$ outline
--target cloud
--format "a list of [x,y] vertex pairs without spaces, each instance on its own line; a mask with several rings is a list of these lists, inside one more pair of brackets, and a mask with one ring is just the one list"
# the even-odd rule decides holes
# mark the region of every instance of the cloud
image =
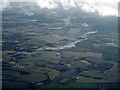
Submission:
[[70,25],[71,24],[70,19],[70,17],[66,17],[68,18],[64,18],[63,20],[65,24],[66,25]]
[[81,26],[86,27],[88,27],[88,24],[87,23],[83,23],[82,25],[81,23]]
[[[60,8],[65,10],[65,11],[70,10],[72,10],[70,11],[74,13],[73,11],[79,12],[96,14],[97,14],[101,16],[118,16],[118,1],[120,0],[34,0],[34,1],[37,7],[38,5],[40,9],[44,9],[46,8],[51,11],[52,10],[56,9],[58,12]],[[0,10],[4,10],[7,6],[8,4],[9,6],[9,2],[8,2],[9,0],[2,0],[2,3],[0,5]],[[29,11],[25,12],[28,13],[28,12]],[[28,1],[30,0],[26,0]],[[11,1],[13,0],[10,0]],[[17,0],[16,1],[17,3]],[[31,14],[32,16],[32,13]]]
[[64,9],[66,9],[75,8],[76,6],[75,1],[73,0],[60,0],[60,2]]
[[54,9],[58,7],[58,6],[57,2],[61,3],[62,7],[66,10],[73,8],[71,9],[75,9],[77,8],[83,12],[90,13],[96,13],[100,15],[101,16],[118,16],[118,1],[120,0],[56,0],[58,1],[54,0],[38,0],[37,5],[41,7],[42,8],[46,8],[51,9],[55,8]]
[[57,7],[57,4],[52,0],[37,0],[36,4],[41,8],[44,8],[53,9]]
[[95,13],[95,12],[102,16],[118,16],[118,0],[84,0],[86,1],[82,4],[81,9],[83,11],[88,12]]
[[0,3],[0,11],[4,11],[3,10],[8,7],[9,3],[9,1],[7,0],[1,0]]
[[21,11],[23,11],[25,15],[31,16],[35,14],[34,13],[29,11],[25,9],[23,10]]

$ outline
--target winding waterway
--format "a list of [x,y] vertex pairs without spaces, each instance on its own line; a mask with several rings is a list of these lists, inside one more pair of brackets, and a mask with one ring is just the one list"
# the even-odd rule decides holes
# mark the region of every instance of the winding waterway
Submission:
[[[45,50],[60,50],[68,48],[75,47],[75,43],[76,44],[84,40],[85,40],[89,39],[87,38],[89,34],[93,34],[97,32],[98,31],[90,31],[92,32],[88,32],[84,34],[81,36],[83,38],[74,42],[72,42],[68,44],[63,46],[53,47],[49,47],[44,49]],[[38,49],[38,50],[42,50],[42,49]]]

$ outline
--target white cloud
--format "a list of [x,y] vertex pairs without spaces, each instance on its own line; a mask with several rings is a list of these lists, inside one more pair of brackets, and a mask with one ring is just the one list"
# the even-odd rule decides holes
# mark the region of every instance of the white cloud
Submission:
[[0,3],[0,11],[4,11],[3,10],[8,7],[9,3],[9,1],[7,0],[1,0]]
[[57,7],[57,4],[52,0],[37,0],[36,4],[41,8],[44,8],[53,9]]
[[66,25],[70,25],[71,24],[70,19],[70,17],[66,17],[68,18],[64,18],[63,20],[65,24]]
[[[41,8],[55,9],[59,7],[59,6],[57,2],[61,3],[62,7],[66,10],[70,9],[69,10],[75,9],[79,11],[90,13],[97,13],[101,16],[118,16],[118,1],[120,0],[34,0],[34,1],[38,7],[39,6]],[[11,0],[4,0],[0,1],[0,10],[2,10],[7,7],[8,3],[9,5],[8,1],[13,1]],[[17,0],[13,0],[17,2],[19,2]],[[19,0],[20,3],[20,1],[24,1],[23,0]],[[28,1],[30,0],[26,0]]]
[[23,10],[21,11],[23,11],[25,15],[31,16],[35,14],[34,13],[29,11],[25,9]]
[[118,16],[118,0],[84,0],[86,1],[82,4],[81,9],[82,11],[95,13],[96,11],[99,15],[104,16]]
[[76,7],[75,2],[74,0],[60,0],[60,2],[62,5],[64,9],[68,9]]
[[120,0],[38,0],[38,2],[37,2],[40,7],[43,8],[47,8],[52,9],[57,7],[58,6],[56,2],[60,2],[62,6],[65,10],[73,8],[75,8],[73,9],[80,8],[78,9],[84,12],[93,13],[97,13],[101,16],[118,16],[118,1]]
[[81,26],[86,27],[88,27],[88,24],[87,23],[83,23],[82,25],[81,23]]

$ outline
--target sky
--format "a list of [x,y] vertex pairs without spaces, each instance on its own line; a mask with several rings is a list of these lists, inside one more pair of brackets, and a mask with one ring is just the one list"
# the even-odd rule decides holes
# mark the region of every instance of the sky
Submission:
[[[98,14],[100,16],[118,16],[118,4],[119,0],[29,0],[25,0],[26,2],[29,1],[27,2],[32,2],[34,1],[35,5],[39,7],[39,9],[46,9],[52,11],[62,8],[63,10],[68,11],[73,10],[71,11],[79,10],[76,12],[81,12],[94,14]],[[10,8],[10,2],[23,2],[25,1],[23,0],[18,0],[20,1],[16,0],[1,0],[0,3],[0,11],[3,11],[7,9],[5,8]],[[31,11],[23,9],[25,11],[29,13],[27,14],[32,13],[29,15],[33,15],[35,14]]]

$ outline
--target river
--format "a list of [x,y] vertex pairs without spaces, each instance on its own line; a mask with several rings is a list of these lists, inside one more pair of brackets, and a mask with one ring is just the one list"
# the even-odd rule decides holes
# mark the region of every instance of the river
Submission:
[[60,50],[68,48],[75,47],[75,43],[76,44],[84,40],[87,40],[88,39],[88,35],[91,34],[93,34],[97,32],[98,31],[90,31],[92,32],[88,32],[84,34],[81,36],[83,38],[74,42],[72,42],[66,45],[62,46],[54,47],[50,47],[43,49],[42,49],[41,48],[36,50],[40,50]]

